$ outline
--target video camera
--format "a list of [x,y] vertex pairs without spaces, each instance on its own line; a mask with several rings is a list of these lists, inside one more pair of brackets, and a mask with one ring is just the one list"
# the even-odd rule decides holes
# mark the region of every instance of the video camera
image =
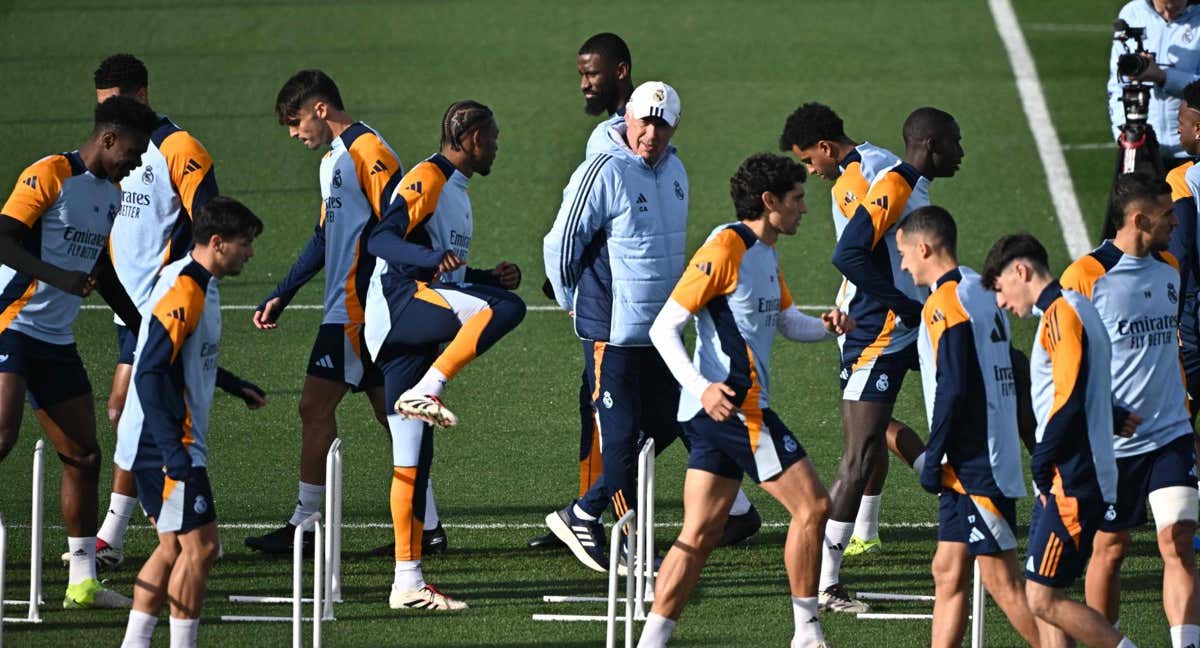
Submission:
[[[1113,23],[1114,33],[1113,40],[1122,44],[1125,50],[1117,59],[1117,74],[1127,77],[1140,75],[1151,65],[1152,59],[1142,55],[1147,52],[1145,48],[1145,28],[1129,26],[1125,20],[1119,19]],[[1125,114],[1125,121],[1122,130],[1122,138],[1129,143],[1138,142],[1146,134],[1150,94],[1150,86],[1139,82],[1131,82],[1123,85],[1121,98]]]
[[1124,19],[1118,19],[1113,23],[1114,33],[1114,41],[1122,43],[1126,51],[1119,56],[1117,63],[1117,72],[1124,76],[1130,77],[1139,75],[1147,69],[1151,62],[1147,57],[1141,55],[1146,52],[1145,45],[1145,28],[1139,27],[1130,27]]

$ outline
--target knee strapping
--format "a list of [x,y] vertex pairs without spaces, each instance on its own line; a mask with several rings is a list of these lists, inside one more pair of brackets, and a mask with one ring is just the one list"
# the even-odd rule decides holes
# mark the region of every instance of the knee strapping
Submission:
[[94,473],[98,474],[100,469],[100,451],[96,449],[77,455],[68,455],[61,453],[57,453],[61,461],[64,465],[73,467],[82,471],[88,474]]

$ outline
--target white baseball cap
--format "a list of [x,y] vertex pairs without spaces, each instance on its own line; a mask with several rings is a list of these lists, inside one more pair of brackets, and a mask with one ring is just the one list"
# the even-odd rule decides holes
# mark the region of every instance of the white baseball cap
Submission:
[[649,117],[658,117],[663,119],[672,127],[676,126],[681,112],[680,98],[676,91],[670,86],[662,82],[656,81],[641,83],[633,92],[626,106],[626,110],[636,119],[643,119]]

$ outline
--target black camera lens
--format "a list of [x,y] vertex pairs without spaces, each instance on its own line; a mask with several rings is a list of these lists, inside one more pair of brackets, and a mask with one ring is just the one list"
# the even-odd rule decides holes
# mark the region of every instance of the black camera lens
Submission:
[[1117,65],[1117,72],[1124,76],[1131,77],[1140,75],[1147,69],[1150,63],[1149,59],[1136,54],[1123,54],[1118,58]]

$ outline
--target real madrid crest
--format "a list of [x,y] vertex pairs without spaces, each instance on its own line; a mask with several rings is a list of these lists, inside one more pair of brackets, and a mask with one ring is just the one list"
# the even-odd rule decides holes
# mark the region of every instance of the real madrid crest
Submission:
[[679,182],[675,180],[674,185],[674,191],[677,199],[682,200],[685,198],[684,192]]
[[152,166],[148,165],[145,169],[142,175],[142,180],[144,184],[149,185],[153,184],[155,178],[154,175]]
[[342,181],[340,169],[336,169],[333,176],[332,180],[332,184],[333,188],[340,188],[342,185]]

